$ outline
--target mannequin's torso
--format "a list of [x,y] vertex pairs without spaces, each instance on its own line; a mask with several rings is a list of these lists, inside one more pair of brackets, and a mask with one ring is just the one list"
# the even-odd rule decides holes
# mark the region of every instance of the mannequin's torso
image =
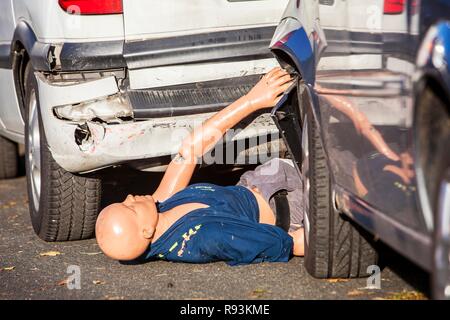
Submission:
[[[153,237],[152,242],[153,243],[161,237],[174,223],[187,214],[195,210],[204,208],[208,208],[210,206],[200,203],[187,203],[175,207],[159,215],[158,223]],[[266,224],[275,225],[275,216],[270,206],[261,195],[256,190],[249,189],[254,195],[258,203],[259,210],[260,216],[259,222]]]

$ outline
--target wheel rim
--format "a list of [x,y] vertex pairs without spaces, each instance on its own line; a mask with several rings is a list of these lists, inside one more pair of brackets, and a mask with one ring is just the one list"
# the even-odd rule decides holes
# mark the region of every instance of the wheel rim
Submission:
[[303,154],[302,157],[301,170],[303,185],[303,194],[305,214],[304,219],[305,233],[305,237],[306,243],[309,243],[309,238],[310,224],[308,215],[309,211],[309,197],[310,189],[309,166],[309,145],[308,120],[306,115],[303,123],[302,138],[302,150]]
[[41,167],[40,134],[40,128],[37,107],[36,93],[33,91],[30,96],[28,126],[29,130],[28,137],[28,150],[29,172],[31,187],[32,199],[35,210],[39,210],[39,205],[41,186]]

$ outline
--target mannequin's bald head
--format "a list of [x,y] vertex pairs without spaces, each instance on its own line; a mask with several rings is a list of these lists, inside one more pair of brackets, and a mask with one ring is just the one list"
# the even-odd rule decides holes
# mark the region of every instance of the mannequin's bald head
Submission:
[[101,211],[96,224],[96,235],[97,241],[102,251],[108,256],[113,259],[120,260],[132,260],[137,258],[143,254],[150,244],[158,222],[158,215],[155,203],[151,196],[136,196],[136,197],[129,195],[124,202],[110,205]]

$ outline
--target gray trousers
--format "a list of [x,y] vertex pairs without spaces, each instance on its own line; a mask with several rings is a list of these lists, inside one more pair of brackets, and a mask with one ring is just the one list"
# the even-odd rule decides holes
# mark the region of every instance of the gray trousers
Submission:
[[303,183],[300,176],[294,166],[291,160],[275,158],[255,168],[255,170],[246,172],[242,175],[238,184],[239,185],[251,188],[257,187],[262,195],[269,204],[274,212],[276,212],[275,202],[273,198],[275,194],[281,191],[286,191],[289,205],[290,221],[289,231],[294,231],[303,226],[304,210],[303,191]]

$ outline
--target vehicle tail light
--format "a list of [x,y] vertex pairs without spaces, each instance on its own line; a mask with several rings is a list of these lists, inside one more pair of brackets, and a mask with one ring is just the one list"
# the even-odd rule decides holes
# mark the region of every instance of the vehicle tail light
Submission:
[[70,14],[91,15],[100,15],[115,14],[119,14],[123,13],[123,9],[122,0],[58,0],[60,7]]
[[405,6],[405,0],[385,0],[384,3],[384,14],[402,14],[404,10]]

